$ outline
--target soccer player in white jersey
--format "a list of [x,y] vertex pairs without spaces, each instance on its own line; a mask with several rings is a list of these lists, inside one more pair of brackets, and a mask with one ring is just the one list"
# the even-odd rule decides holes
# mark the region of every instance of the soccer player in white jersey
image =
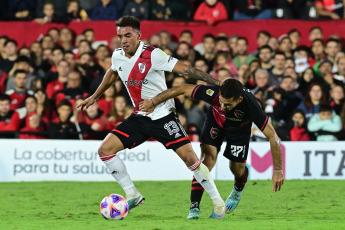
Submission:
[[116,22],[117,35],[122,48],[119,48],[114,51],[112,57],[112,66],[106,73],[101,83],[93,95],[83,101],[77,108],[86,109],[91,105],[112,85],[120,78],[126,87],[135,108],[134,113],[122,123],[113,129],[103,141],[98,150],[99,155],[113,176],[125,191],[130,210],[144,202],[144,198],[136,188],[131,179],[122,160],[116,154],[120,151],[126,148],[134,148],[152,137],[159,141],[168,149],[173,149],[193,173],[196,179],[209,194],[212,200],[214,208],[210,218],[224,218],[225,205],[217,189],[208,169],[199,159],[193,150],[187,135],[175,115],[174,110],[174,101],[171,99],[157,106],[154,112],[146,116],[144,112],[139,110],[139,103],[144,100],[153,97],[167,89],[165,81],[164,71],[168,71],[187,75],[192,78],[205,81],[207,83],[219,85],[219,81],[213,78],[208,74],[187,65],[168,55],[158,48],[153,47],[143,43],[140,39],[141,35],[140,28],[140,22],[137,18],[130,16],[124,16]]

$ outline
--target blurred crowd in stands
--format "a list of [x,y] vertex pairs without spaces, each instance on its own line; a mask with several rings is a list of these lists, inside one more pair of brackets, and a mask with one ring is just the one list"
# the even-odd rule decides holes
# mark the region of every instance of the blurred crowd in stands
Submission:
[[[193,46],[193,33],[187,29],[182,31],[177,41],[173,41],[169,31],[162,31],[142,41],[159,48],[189,65],[209,73],[216,79],[231,77],[237,79],[254,94],[271,120],[281,140],[299,141],[318,140],[332,141],[345,139],[344,131],[345,119],[345,96],[344,92],[345,76],[345,56],[341,37],[336,34],[326,38],[323,34],[322,28],[316,26],[309,30],[310,47],[300,44],[300,31],[293,29],[278,38],[273,36],[267,31],[258,31],[257,41],[235,35],[229,36],[225,33],[214,34],[204,34],[202,43]],[[52,139],[103,139],[107,133],[129,116],[133,111],[132,104],[123,83],[119,81],[105,92],[103,97],[86,111],[79,111],[74,108],[80,101],[93,93],[102,80],[104,73],[110,68],[112,51],[119,46],[117,36],[113,37],[108,45],[96,41],[94,31],[90,28],[77,35],[67,26],[60,29],[53,27],[38,41],[33,42],[30,46],[18,47],[16,41],[5,35],[0,36],[0,138]],[[52,21],[116,19],[125,13],[135,15],[143,19],[152,18],[156,20],[170,19],[176,12],[172,6],[169,14],[153,10],[156,5],[166,6],[175,5],[178,10],[186,10],[186,7],[178,7],[179,1],[111,1],[107,0],[95,1],[81,1],[84,5],[75,0],[67,1],[60,0],[47,3],[43,1],[8,1],[8,20],[33,19],[40,23]],[[198,140],[209,105],[201,101],[191,100],[181,95],[175,99],[176,108],[181,122],[189,134],[192,141]],[[165,73],[168,87],[184,84],[206,84],[171,73]],[[257,10],[258,15],[274,15],[273,10],[267,6],[277,4],[281,1],[253,1],[251,8]],[[247,9],[236,8],[233,14],[234,19],[244,19],[244,15],[256,15]],[[254,125],[252,131],[252,139],[258,141],[266,139]],[[294,13],[292,5],[297,2],[306,7],[309,1],[284,1],[285,6],[289,6]],[[248,52],[248,42],[257,44],[258,49],[251,53]],[[218,11],[227,14],[224,20],[229,18],[229,6],[225,5],[224,12],[221,6]],[[195,11],[194,18],[202,7],[210,7],[202,1]],[[146,10],[131,10],[141,3]],[[42,6],[45,17],[34,11]],[[238,8],[245,0],[232,1]],[[212,24],[217,21],[206,17],[207,23]],[[210,8],[216,8],[221,2],[206,0],[217,5]],[[67,6],[75,11],[58,10]],[[197,1],[189,1],[194,7]],[[106,11],[113,15],[106,16]],[[138,14],[144,12],[146,16]],[[113,6],[107,10],[108,5]],[[261,4],[259,8],[255,4]]]
[[226,20],[269,19],[273,18],[292,19],[340,19],[344,18],[344,8],[342,0],[186,0],[81,0],[6,0],[0,0],[0,20],[33,20],[42,24],[49,22],[60,22],[94,20],[115,20],[124,15],[130,15],[135,16],[142,20],[194,20],[205,21],[211,25],[219,21]]

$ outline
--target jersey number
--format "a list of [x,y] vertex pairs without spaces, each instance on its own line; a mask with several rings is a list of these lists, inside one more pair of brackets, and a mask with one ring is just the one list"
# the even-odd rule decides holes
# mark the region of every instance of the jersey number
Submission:
[[172,135],[179,132],[180,129],[179,128],[176,122],[174,121],[170,121],[170,122],[165,124],[164,127],[168,132],[170,134],[168,135]]
[[245,146],[243,146],[231,145],[231,154],[236,157],[238,157],[241,152],[243,153],[242,156],[242,158],[244,158],[245,152]]

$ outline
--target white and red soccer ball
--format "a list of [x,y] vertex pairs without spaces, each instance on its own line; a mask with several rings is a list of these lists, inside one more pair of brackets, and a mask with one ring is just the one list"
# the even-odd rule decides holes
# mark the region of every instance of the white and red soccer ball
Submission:
[[100,211],[103,217],[107,220],[120,220],[124,219],[127,215],[129,211],[129,207],[127,202],[125,198],[123,196],[116,194],[110,194],[103,199],[100,205]]

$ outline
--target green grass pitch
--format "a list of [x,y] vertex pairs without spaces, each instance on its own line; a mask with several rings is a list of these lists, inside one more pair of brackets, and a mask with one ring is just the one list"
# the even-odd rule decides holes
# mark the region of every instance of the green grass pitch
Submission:
[[[208,195],[204,194],[201,206],[201,220],[186,220],[189,207],[190,181],[160,182],[135,182],[136,186],[146,198],[145,204],[132,210],[124,220],[118,221],[108,221],[103,219],[99,211],[99,204],[103,197],[111,193],[125,194],[116,182],[44,182],[0,183],[0,229],[43,229],[115,229],[119,230],[126,229],[150,229],[154,230],[163,229],[256,229],[294,229],[345,229],[345,184],[343,180],[335,181],[307,180],[293,180],[285,182],[281,192],[271,193],[271,181],[248,181],[239,205],[234,213],[226,215],[224,219],[214,220],[207,219],[213,209]],[[223,198],[226,199],[233,185],[233,181],[215,181]]]

